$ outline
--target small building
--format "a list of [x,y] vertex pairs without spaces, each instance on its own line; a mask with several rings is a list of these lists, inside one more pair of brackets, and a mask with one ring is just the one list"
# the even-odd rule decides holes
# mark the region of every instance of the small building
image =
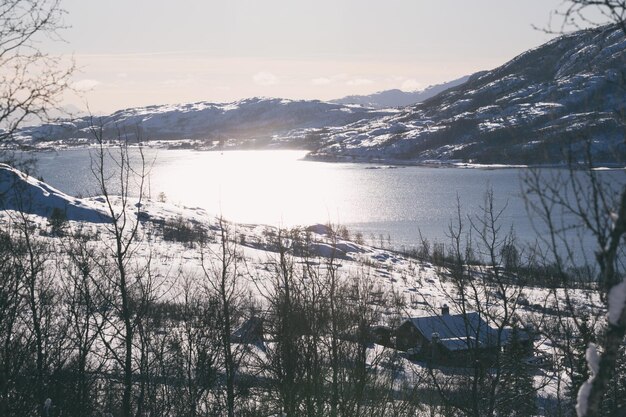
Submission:
[[263,318],[256,316],[252,316],[243,322],[231,335],[231,342],[247,344],[261,344],[264,340],[264,322]]
[[389,327],[381,325],[376,325],[378,326],[373,326],[370,330],[370,335],[372,342],[386,347],[393,347],[393,330]]
[[[450,314],[448,306],[444,305],[440,315],[408,318],[396,329],[395,333],[397,349],[405,351],[412,357],[417,359],[447,364],[462,364],[476,358],[477,353],[487,361],[510,344],[513,338],[513,329],[509,328],[498,330],[493,328],[482,318],[478,312],[470,312],[463,314]],[[532,341],[528,332],[524,330],[518,330],[515,335],[516,343],[524,344],[532,355]]]
[[364,327],[355,326],[350,328],[339,337],[344,340],[368,345],[375,344],[381,345],[387,347],[394,348],[393,337],[394,332],[392,328],[384,325],[362,326]]

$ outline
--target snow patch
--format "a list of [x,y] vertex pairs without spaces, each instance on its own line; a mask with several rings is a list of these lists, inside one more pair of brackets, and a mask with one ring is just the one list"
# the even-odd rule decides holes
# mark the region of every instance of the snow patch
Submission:
[[599,356],[595,344],[590,343],[586,351],[586,360],[591,374],[588,380],[583,383],[578,392],[577,399],[576,410],[579,417],[586,415],[588,408],[588,400],[591,390],[593,382],[599,370]]
[[609,293],[608,298],[608,319],[610,324],[617,325],[619,321],[623,311],[623,309],[626,304],[626,281],[622,281],[622,282],[612,287]]

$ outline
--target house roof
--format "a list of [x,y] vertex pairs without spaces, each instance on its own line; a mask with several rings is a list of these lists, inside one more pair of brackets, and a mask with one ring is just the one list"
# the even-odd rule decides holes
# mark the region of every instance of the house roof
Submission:
[[[406,322],[410,322],[430,343],[436,338],[439,343],[449,350],[454,351],[463,350],[476,347],[485,347],[496,346],[498,341],[498,331],[490,327],[485,320],[481,318],[479,313],[474,312],[463,314],[446,314],[434,316],[408,318]],[[500,344],[504,345],[508,343],[512,335],[512,329],[504,329],[500,334]],[[529,334],[521,330],[518,334],[520,340],[528,340]]]
[[231,335],[231,339],[238,342],[248,342],[262,338],[263,319],[259,317],[253,316],[244,321],[239,328],[236,329]]

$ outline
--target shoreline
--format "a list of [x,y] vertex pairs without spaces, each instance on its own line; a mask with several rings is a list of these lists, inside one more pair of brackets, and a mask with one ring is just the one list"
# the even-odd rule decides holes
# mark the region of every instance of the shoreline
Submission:
[[[142,147],[167,150],[184,150],[202,152],[257,151],[304,151],[309,152],[300,160],[310,162],[341,163],[376,165],[390,167],[454,168],[465,169],[499,170],[504,169],[566,169],[571,167],[566,163],[520,164],[466,162],[459,160],[415,159],[416,160],[366,156],[323,154],[325,155],[311,155],[314,151],[297,147],[282,146],[278,144],[257,148],[233,145],[220,148],[216,146],[206,145],[195,140],[179,140],[175,141],[152,141],[128,144],[129,148],[137,148]],[[14,147],[6,147],[0,148],[0,152],[54,152],[95,148],[99,145],[93,143],[74,143],[70,144],[58,144],[46,146],[19,145]],[[597,163],[593,169],[598,171],[611,170],[626,170],[626,166],[617,163],[607,162]],[[115,141],[106,142],[104,147],[113,147],[117,146]],[[581,163],[573,169],[585,169],[584,165]]]
[[[458,160],[408,160],[393,158],[382,158],[350,156],[330,155],[312,155],[309,153],[302,159],[308,161],[317,162],[340,163],[368,164],[375,165],[388,165],[400,167],[404,167],[445,168],[474,169],[492,170],[509,169],[566,169],[571,167],[566,163],[523,164],[516,164],[494,163],[488,164],[469,162],[465,162]],[[626,166],[615,163],[604,162],[596,164],[593,170],[626,170]],[[582,169],[586,168],[582,164],[574,169]]]

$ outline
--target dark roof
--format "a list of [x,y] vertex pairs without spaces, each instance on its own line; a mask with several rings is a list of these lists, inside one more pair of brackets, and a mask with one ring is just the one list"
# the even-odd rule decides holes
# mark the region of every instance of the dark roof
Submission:
[[234,331],[231,335],[231,340],[235,342],[247,343],[251,343],[262,340],[263,336],[263,324],[264,320],[260,317],[253,316],[243,322],[241,326]]
[[[498,331],[490,327],[485,320],[481,318],[479,313],[474,312],[463,314],[446,314],[434,316],[408,318],[406,321],[412,324],[429,342],[433,342],[433,338],[437,338],[438,342],[450,351],[464,350],[478,346],[483,348],[496,346],[498,341]],[[512,329],[504,329],[501,333],[501,345],[507,344],[512,334]],[[529,334],[522,330],[518,332],[520,340],[528,340]]]

